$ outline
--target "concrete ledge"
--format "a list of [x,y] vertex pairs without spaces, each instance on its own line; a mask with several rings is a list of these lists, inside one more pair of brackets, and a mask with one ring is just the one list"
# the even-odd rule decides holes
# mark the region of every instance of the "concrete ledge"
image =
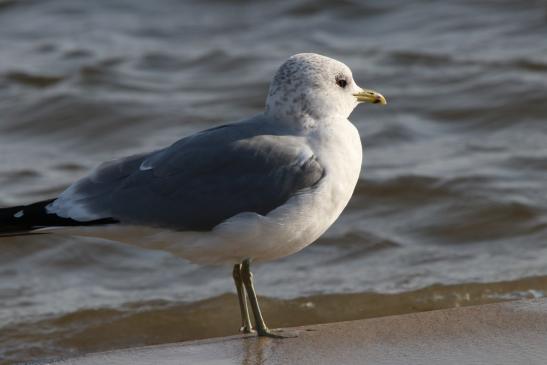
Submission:
[[318,364],[421,364],[497,364],[547,364],[547,300],[542,300],[519,301],[393,316],[363,320],[293,328],[300,336],[293,338],[280,340],[247,336],[236,336],[197,341],[129,349],[92,354],[55,363],[67,365],[129,364],[133,365],[148,364],[170,365],[191,364]]

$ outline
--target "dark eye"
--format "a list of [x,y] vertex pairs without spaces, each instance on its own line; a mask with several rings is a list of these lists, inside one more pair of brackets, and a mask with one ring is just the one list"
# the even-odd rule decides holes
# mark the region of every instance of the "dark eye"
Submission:
[[341,78],[336,80],[337,85],[341,87],[341,88],[345,88],[347,85],[347,81],[344,79]]

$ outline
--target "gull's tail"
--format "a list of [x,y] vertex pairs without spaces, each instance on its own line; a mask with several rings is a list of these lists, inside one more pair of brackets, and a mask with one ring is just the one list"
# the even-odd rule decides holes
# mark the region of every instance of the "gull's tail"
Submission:
[[79,221],[69,218],[64,218],[47,211],[47,206],[56,199],[49,199],[51,200],[42,201],[27,205],[4,208],[0,208],[0,236],[5,236],[24,235],[34,230],[49,227],[84,226],[110,224],[117,222],[110,218],[84,222]]

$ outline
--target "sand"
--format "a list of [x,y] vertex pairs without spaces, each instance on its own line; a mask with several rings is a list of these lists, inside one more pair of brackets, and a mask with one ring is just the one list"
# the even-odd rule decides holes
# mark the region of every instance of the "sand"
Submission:
[[362,320],[294,328],[289,330],[298,333],[297,338],[279,340],[249,336],[235,336],[198,341],[130,349],[88,355],[78,358],[64,360],[58,364],[86,365],[91,364],[158,364],[162,365],[181,364],[315,364],[423,364],[547,364],[547,299],[527,300],[434,311]]

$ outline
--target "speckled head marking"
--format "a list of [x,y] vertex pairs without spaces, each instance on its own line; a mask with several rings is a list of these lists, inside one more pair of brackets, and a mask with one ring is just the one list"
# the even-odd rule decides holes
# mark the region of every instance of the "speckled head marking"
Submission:
[[351,70],[343,63],[327,57],[311,53],[302,53],[290,57],[278,70],[271,83],[266,103],[266,113],[272,115],[283,118],[291,117],[296,118],[308,117],[317,120],[325,118],[347,118],[359,102],[353,94],[363,90],[354,82]]

